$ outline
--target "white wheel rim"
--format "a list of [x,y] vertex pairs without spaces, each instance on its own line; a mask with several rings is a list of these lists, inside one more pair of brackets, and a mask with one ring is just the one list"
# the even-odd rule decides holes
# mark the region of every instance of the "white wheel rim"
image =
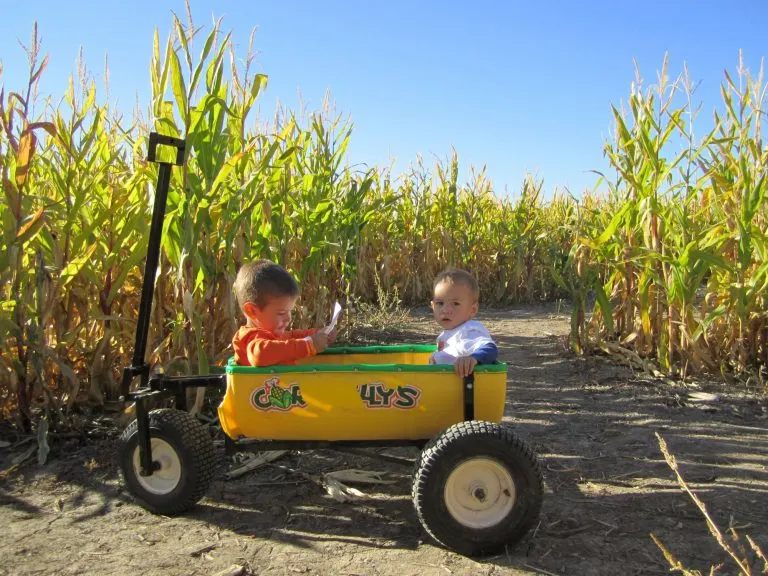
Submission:
[[133,466],[134,474],[141,487],[152,494],[161,495],[167,494],[173,491],[179,483],[181,478],[181,461],[175,449],[165,440],[158,438],[151,438],[151,444],[152,460],[160,466],[149,476],[141,476],[140,452],[138,446],[134,449],[133,458]]
[[464,526],[475,529],[490,528],[500,523],[511,511],[516,499],[515,483],[508,469],[495,459],[480,457],[464,461],[451,472],[445,484],[444,496],[446,507],[453,518]]

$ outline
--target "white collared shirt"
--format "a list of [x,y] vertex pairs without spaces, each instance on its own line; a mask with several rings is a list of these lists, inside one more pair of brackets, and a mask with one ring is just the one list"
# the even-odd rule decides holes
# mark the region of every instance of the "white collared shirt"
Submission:
[[437,339],[438,350],[430,356],[430,364],[454,364],[459,357],[470,355],[482,347],[489,344],[495,344],[488,331],[479,321],[469,320],[455,328],[441,332]]

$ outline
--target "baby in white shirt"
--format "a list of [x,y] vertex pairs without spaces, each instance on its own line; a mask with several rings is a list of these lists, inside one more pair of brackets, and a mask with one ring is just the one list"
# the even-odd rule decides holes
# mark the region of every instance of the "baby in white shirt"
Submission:
[[431,355],[429,364],[454,364],[456,373],[461,377],[471,374],[478,363],[495,363],[498,353],[497,347],[486,328],[478,321],[472,319],[479,309],[479,289],[476,281],[470,273],[462,269],[448,268],[435,277],[431,305],[435,320],[443,329],[437,340],[438,350]]

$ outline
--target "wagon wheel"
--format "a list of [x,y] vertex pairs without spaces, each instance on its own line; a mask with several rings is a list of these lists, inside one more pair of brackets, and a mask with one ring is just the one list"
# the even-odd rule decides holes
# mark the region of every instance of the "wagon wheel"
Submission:
[[183,411],[168,409],[160,409],[149,412],[149,427],[152,457],[155,469],[151,475],[142,477],[138,439],[138,425],[136,419],[125,429],[120,438],[120,464],[123,477],[129,492],[138,498],[143,506],[153,512],[168,515],[180,513],[192,507],[206,492],[212,479],[215,466],[213,441],[207,431],[194,417]]
[[540,470],[533,452],[508,426],[482,421],[465,421],[452,426],[432,440],[423,450],[417,462],[412,487],[412,496],[418,517],[427,532],[439,543],[462,554],[473,556],[496,553],[523,537],[539,516],[543,495],[543,484]]

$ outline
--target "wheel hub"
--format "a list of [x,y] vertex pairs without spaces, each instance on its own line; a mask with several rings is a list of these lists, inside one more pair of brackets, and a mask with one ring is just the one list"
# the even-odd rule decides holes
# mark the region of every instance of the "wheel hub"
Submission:
[[444,496],[446,507],[453,518],[462,525],[476,529],[490,528],[503,520],[513,508],[516,498],[515,484],[511,472],[498,459],[479,457],[466,460],[454,468],[446,481]]
[[177,486],[181,479],[181,462],[178,454],[171,444],[160,438],[152,438],[151,439],[152,465],[152,475],[142,475],[141,471],[140,452],[138,446],[134,449],[133,458],[133,465],[135,476],[142,488],[153,494],[162,495],[172,492]]
[[487,496],[487,492],[484,486],[480,485],[482,483],[474,482],[471,491],[472,496],[479,502],[483,502]]

